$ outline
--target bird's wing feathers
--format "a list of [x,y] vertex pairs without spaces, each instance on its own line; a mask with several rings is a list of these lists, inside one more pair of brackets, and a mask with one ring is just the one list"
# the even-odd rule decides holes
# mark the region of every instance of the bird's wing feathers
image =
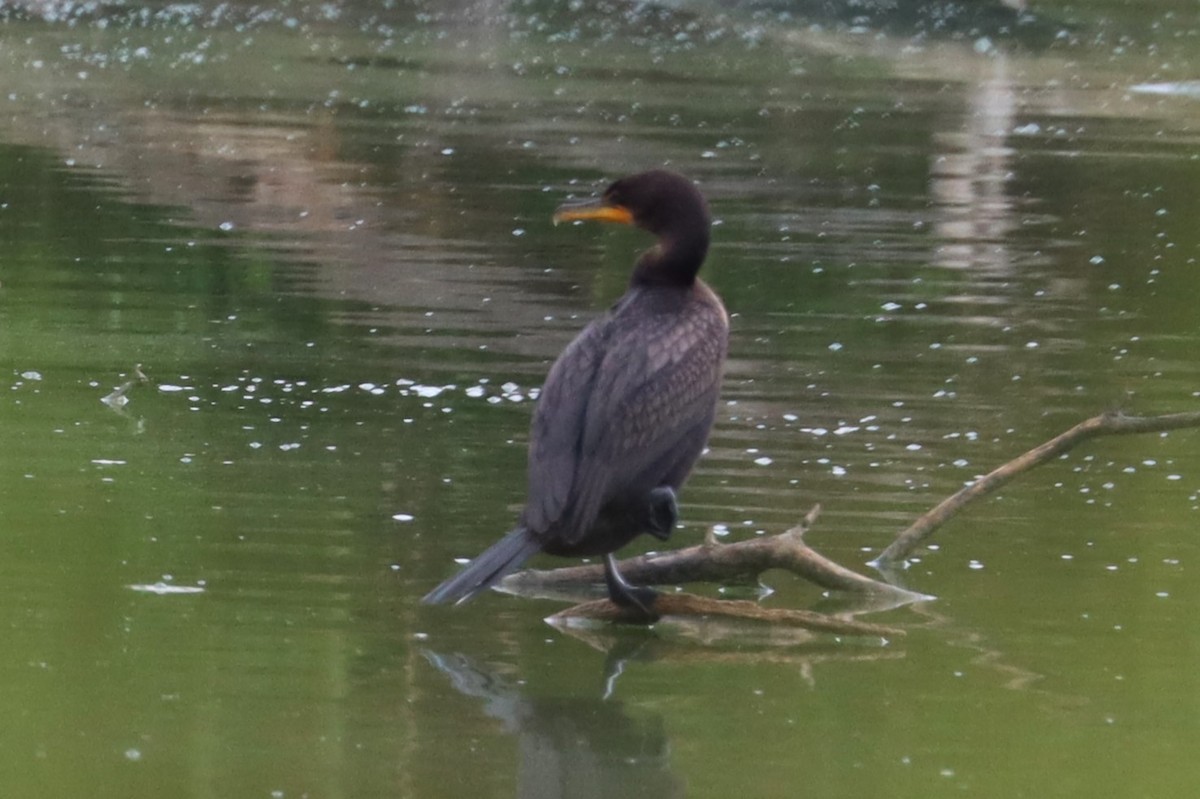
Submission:
[[[624,486],[671,480],[680,483],[702,447],[716,399],[726,339],[723,315],[694,315],[681,324],[675,314],[663,314],[661,328],[645,323],[625,328],[620,312],[595,321],[575,340],[552,369],[539,400],[539,408],[553,409],[553,420],[535,414],[530,455],[530,492],[524,521],[537,531],[557,524],[556,534],[571,544],[587,533],[601,507]],[[700,436],[688,435],[689,429],[702,428]]]
[[544,533],[559,519],[568,503],[578,460],[583,423],[609,335],[609,316],[591,322],[567,347],[553,365],[541,390],[532,421],[528,465],[528,496],[522,519],[523,524],[536,533]]

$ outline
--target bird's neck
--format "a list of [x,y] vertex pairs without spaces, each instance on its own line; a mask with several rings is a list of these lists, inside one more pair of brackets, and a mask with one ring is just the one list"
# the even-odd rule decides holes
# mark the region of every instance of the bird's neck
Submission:
[[645,285],[650,286],[664,285],[691,286],[706,256],[709,244],[708,235],[678,237],[664,233],[653,248],[642,253],[635,265],[630,282],[631,286]]

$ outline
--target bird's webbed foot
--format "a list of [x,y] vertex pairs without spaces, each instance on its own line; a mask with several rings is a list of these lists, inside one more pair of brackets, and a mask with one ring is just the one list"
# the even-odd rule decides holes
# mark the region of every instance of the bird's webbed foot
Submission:
[[661,486],[649,492],[649,502],[647,532],[661,540],[667,540],[674,528],[679,516],[677,500],[674,490],[669,486]]
[[605,580],[611,601],[620,607],[632,610],[648,621],[655,621],[659,615],[652,610],[659,593],[648,586],[633,586],[622,577],[617,569],[614,554],[605,555]]

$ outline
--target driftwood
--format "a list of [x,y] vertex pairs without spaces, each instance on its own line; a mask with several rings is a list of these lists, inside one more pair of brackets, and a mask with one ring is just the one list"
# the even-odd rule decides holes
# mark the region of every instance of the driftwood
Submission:
[[[648,585],[696,582],[745,582],[770,569],[785,569],[825,589],[861,595],[891,596],[901,605],[929,597],[854,572],[822,556],[803,542],[803,536],[819,514],[819,507],[812,510],[801,525],[778,535],[725,544],[710,539],[703,545],[655,555],[645,555],[621,561],[620,570],[631,582]],[[1082,442],[1098,436],[1167,431],[1200,426],[1200,411],[1142,418],[1111,411],[1086,420],[985,475],[937,505],[900,533],[872,564],[879,568],[900,562],[969,503],[991,493],[1018,476],[1066,452]],[[658,596],[653,609],[655,615],[716,615],[788,624],[846,634],[894,636],[897,630],[807,611],[770,610],[751,602],[707,599],[690,595],[666,594]],[[522,596],[551,593],[603,582],[603,569],[599,564],[546,571],[527,570],[507,577],[499,588]],[[583,618],[605,621],[645,623],[652,620],[603,600],[576,605],[551,617],[552,621]]]
[[[619,565],[622,575],[634,584],[657,585],[696,582],[748,582],[770,569],[786,569],[828,590],[895,596],[902,604],[923,598],[918,594],[854,572],[828,559],[807,545],[802,538],[820,514],[820,506],[815,506],[801,524],[781,534],[724,544],[710,538],[705,544],[659,554],[639,556],[624,560]],[[501,584],[503,590],[522,595],[554,595],[580,585],[602,584],[604,577],[603,565],[596,564],[555,569],[548,571],[526,570],[507,577]]]

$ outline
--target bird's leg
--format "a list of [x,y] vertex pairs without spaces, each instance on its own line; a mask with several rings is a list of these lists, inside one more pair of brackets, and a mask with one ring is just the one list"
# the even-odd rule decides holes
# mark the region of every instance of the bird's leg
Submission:
[[617,569],[614,554],[610,553],[605,556],[605,580],[612,602],[621,607],[638,609],[645,617],[652,619],[658,616],[651,610],[658,593],[647,586],[634,586],[628,583],[620,574]]
[[652,490],[649,495],[649,509],[647,531],[652,535],[661,540],[667,540],[673,530],[678,518],[678,507],[674,490],[669,486],[661,486]]

